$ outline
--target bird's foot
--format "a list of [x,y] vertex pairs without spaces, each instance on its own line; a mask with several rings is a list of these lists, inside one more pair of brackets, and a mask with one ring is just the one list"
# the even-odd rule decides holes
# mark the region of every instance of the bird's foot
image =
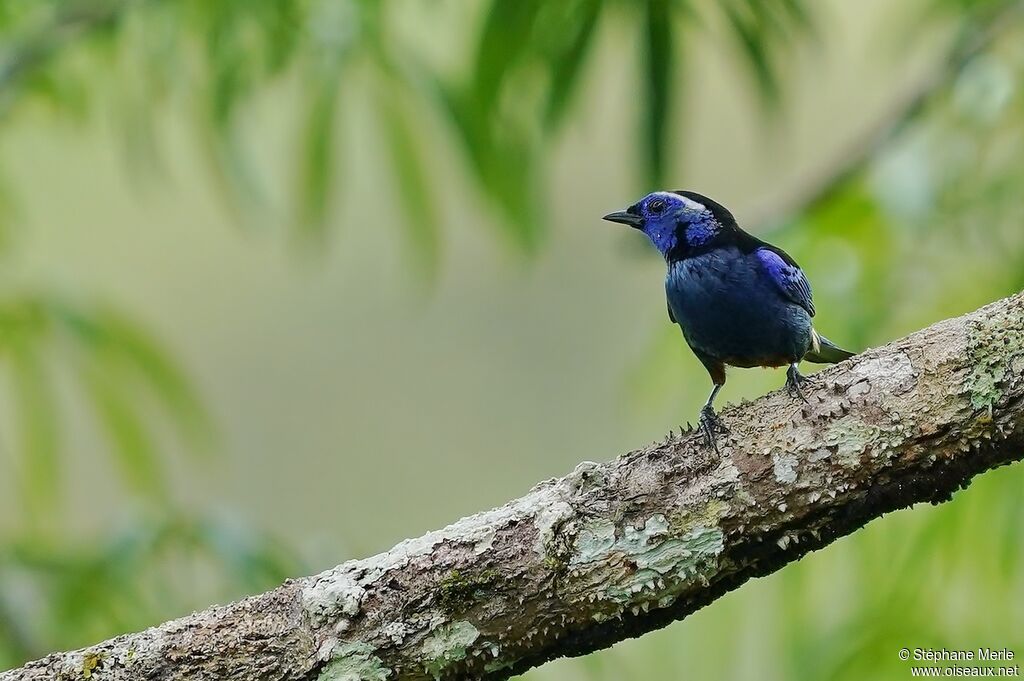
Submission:
[[804,402],[808,401],[802,390],[802,386],[809,384],[811,380],[800,373],[796,365],[791,365],[787,372],[786,388],[791,397],[798,398]]
[[721,419],[715,412],[711,406],[706,406],[700,411],[699,429],[703,435],[707,445],[717,453],[718,451],[716,437],[716,433],[720,433],[726,435],[729,431]]

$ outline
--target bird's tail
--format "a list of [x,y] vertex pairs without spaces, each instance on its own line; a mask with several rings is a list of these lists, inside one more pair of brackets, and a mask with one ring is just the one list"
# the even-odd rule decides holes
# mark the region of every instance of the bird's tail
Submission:
[[833,343],[829,340],[812,329],[812,349],[805,355],[804,360],[812,363],[829,364],[837,363],[854,356],[855,353],[844,350]]

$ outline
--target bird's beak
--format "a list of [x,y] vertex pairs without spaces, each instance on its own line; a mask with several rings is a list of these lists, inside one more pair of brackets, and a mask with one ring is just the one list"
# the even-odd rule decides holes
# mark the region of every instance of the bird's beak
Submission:
[[616,211],[603,216],[603,220],[628,225],[635,228],[640,228],[643,223],[642,217],[632,212],[626,211]]

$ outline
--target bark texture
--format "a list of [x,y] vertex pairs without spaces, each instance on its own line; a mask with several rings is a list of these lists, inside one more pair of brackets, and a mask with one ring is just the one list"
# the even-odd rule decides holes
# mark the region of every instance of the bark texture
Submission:
[[803,404],[781,392],[723,411],[731,433],[720,442],[721,455],[705,449],[696,433],[681,433],[603,464],[584,462],[566,477],[541,483],[523,497],[367,559],[348,562],[318,575],[288,582],[276,590],[73,652],[56,654],[0,675],[0,681],[60,680],[225,680],[381,681],[399,679],[504,679],[556,657],[584,654],[679,620],[753,577],[767,574],[886,513],[919,502],[944,502],[979,473],[1024,456],[1024,295],[1020,294],[960,318],[949,320],[817,374]]

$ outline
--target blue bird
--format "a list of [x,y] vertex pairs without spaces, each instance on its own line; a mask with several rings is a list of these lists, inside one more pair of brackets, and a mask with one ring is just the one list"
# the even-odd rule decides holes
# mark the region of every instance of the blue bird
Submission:
[[625,224],[643,231],[666,260],[667,274],[665,282],[669,319],[680,326],[685,340],[710,375],[714,387],[700,414],[700,428],[710,446],[716,448],[715,431],[727,432],[712,405],[726,381],[725,367],[788,367],[786,387],[794,397],[804,398],[800,386],[807,380],[799,371],[799,362],[836,363],[853,356],[816,332],[811,323],[815,313],[810,284],[797,263],[782,250],[743,231],[727,208],[704,196],[690,191],[653,192],[628,208],[605,216],[605,220]]

